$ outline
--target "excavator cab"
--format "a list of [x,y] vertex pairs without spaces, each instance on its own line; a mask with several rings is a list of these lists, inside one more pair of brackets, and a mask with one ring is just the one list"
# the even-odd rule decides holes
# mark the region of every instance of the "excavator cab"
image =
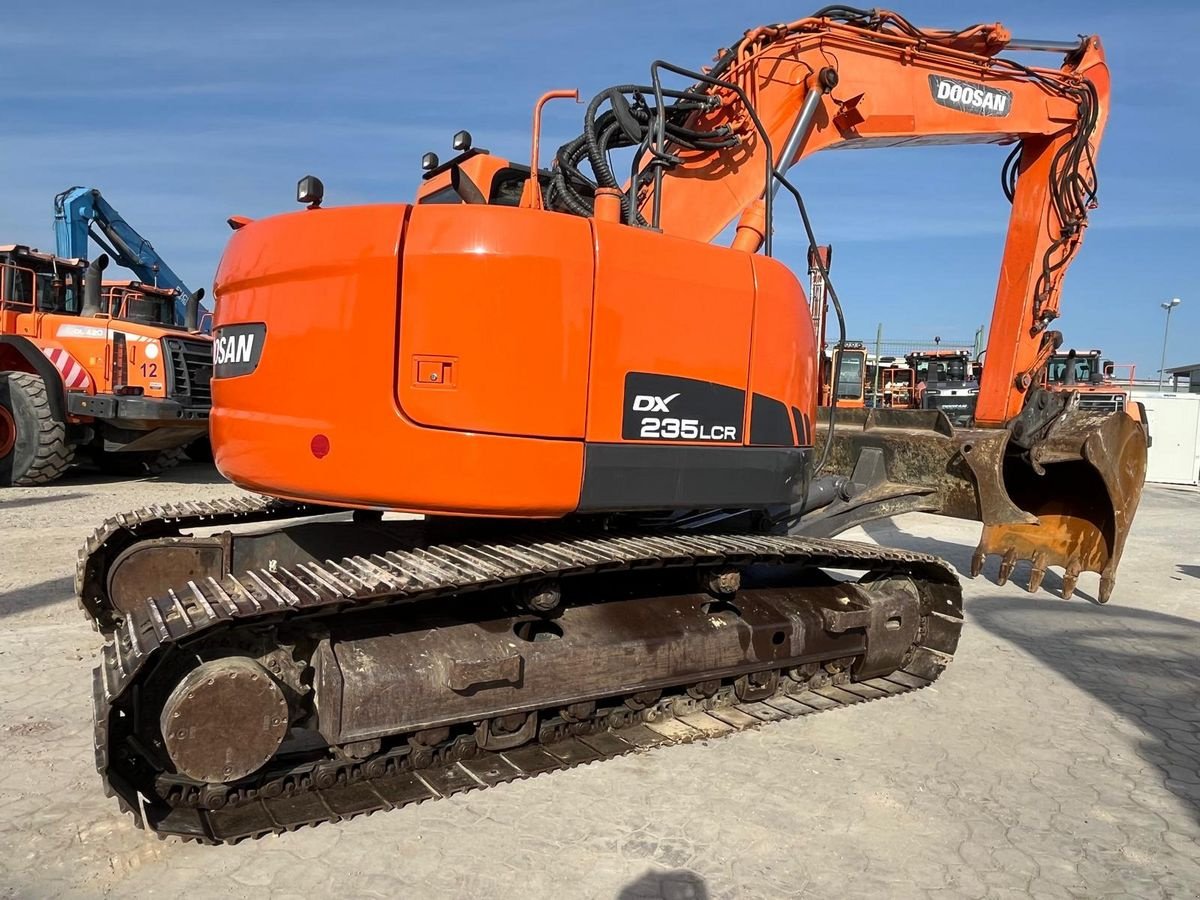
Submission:
[[906,359],[915,376],[916,382],[916,395],[919,399],[918,408],[942,410],[953,424],[960,427],[970,425],[973,420],[979,392],[979,383],[972,378],[970,353],[964,350],[937,350],[916,352],[908,355]]
[[1052,357],[1047,369],[1047,383],[1068,386],[1100,384],[1104,383],[1104,367],[1098,350],[1078,352],[1073,350],[1065,354],[1057,354]]

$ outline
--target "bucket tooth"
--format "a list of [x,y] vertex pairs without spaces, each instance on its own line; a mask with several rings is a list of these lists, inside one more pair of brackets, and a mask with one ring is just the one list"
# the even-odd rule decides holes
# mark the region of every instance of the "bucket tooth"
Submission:
[[1106,572],[1101,575],[1098,598],[1099,603],[1104,604],[1108,602],[1115,587],[1116,578],[1114,573]]
[[972,556],[970,567],[970,578],[977,578],[982,572],[988,555],[982,545],[977,547]]
[[1000,567],[997,584],[1000,586],[1004,586],[1011,576],[1016,566],[1017,558],[1016,548],[1010,547],[1005,550]]
[[1031,561],[1032,565],[1028,583],[1026,590],[1030,593],[1034,593],[1040,588],[1046,572],[1046,557],[1043,552],[1038,551],[1033,554]]
[[1082,570],[1081,565],[1078,559],[1073,557],[1068,563],[1065,570],[1061,594],[1063,599],[1071,599],[1076,588],[1078,578]]

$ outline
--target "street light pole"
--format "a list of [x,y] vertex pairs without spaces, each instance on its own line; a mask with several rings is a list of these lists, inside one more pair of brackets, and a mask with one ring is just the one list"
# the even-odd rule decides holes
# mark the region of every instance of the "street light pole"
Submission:
[[1169,301],[1161,303],[1160,306],[1166,310],[1166,320],[1164,330],[1164,335],[1161,359],[1160,364],[1158,389],[1162,392],[1165,375],[1165,360],[1166,356],[1169,331],[1170,316],[1173,309],[1181,303],[1180,298],[1174,298]]

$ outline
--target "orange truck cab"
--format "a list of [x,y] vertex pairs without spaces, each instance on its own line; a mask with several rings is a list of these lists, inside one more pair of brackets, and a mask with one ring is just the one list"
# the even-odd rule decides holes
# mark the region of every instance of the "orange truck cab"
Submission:
[[1129,404],[1129,390],[1116,383],[1112,375],[1113,363],[1102,359],[1101,350],[1072,350],[1052,356],[1046,370],[1047,385],[1052,388],[1069,388],[1080,392],[1079,407],[1109,412],[1126,411]]
[[84,260],[59,258],[21,245],[0,246],[0,485],[39,484],[61,476],[79,450],[89,454],[105,469],[136,471],[131,466],[151,463],[166,451],[175,451],[206,433],[210,402],[211,340],[173,322],[173,293],[134,282],[102,284],[101,275],[108,258],[101,256],[88,267]]

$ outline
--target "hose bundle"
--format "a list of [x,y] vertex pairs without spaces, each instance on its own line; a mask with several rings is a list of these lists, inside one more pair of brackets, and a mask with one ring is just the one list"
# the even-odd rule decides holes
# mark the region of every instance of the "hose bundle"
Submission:
[[[659,106],[646,98],[656,90],[652,86],[627,84],[609,88],[597,94],[590,102],[585,113],[583,133],[559,148],[556,155],[556,164],[546,196],[546,207],[583,216],[591,216],[596,189],[601,188],[623,188],[610,162],[610,153],[619,148],[637,147],[628,188],[622,192],[621,202],[623,217],[628,222],[639,188],[652,178],[655,166],[676,166],[682,159],[675,153],[670,153],[653,142]],[[674,101],[663,110],[664,138],[675,148],[682,150],[717,150],[734,146],[738,141],[727,124],[705,131],[689,127],[688,122],[693,115],[714,108],[719,102],[718,98],[699,89],[681,90],[660,89],[661,95]],[[638,163],[648,150],[652,157],[650,164],[638,170]],[[634,220],[640,225],[646,225],[644,218],[634,209]],[[585,161],[591,169],[591,178],[580,169]],[[609,109],[599,112],[606,103]]]

